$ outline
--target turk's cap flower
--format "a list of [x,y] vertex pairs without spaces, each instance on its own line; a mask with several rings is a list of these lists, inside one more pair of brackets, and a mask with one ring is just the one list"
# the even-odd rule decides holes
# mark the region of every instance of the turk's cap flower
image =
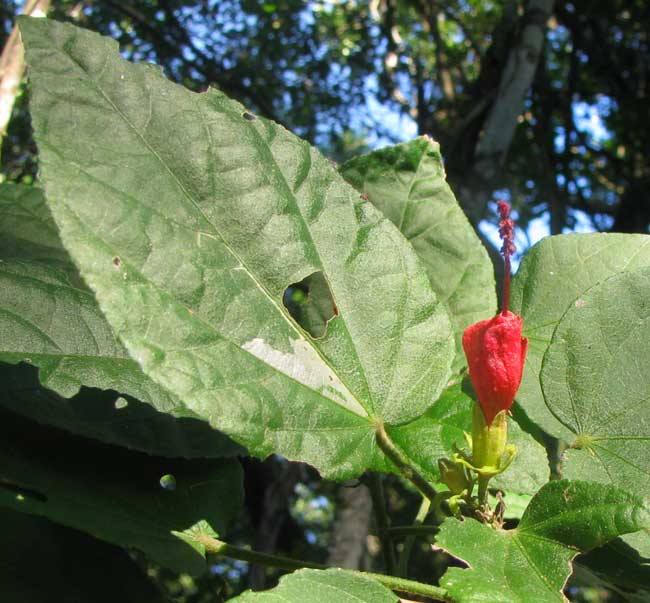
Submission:
[[491,424],[495,416],[501,411],[509,411],[520,384],[529,340],[522,338],[522,317],[508,311],[470,326],[464,331],[462,342],[468,363],[470,379],[475,391],[487,425]]

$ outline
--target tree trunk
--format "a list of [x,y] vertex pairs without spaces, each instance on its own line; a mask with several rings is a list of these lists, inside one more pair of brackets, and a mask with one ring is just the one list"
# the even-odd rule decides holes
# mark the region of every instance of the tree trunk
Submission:
[[450,166],[450,174],[453,173],[453,188],[462,206],[472,222],[476,225],[484,216],[485,208],[495,185],[509,149],[520,117],[525,107],[524,101],[533,81],[544,43],[546,30],[546,24],[553,10],[553,0],[528,0],[526,10],[521,20],[521,32],[517,40],[509,50],[506,64],[502,72],[496,94],[486,114],[481,132],[475,148],[472,165]]
[[353,487],[342,485],[337,489],[336,511],[332,539],[327,558],[327,564],[348,569],[358,570],[363,568],[366,551],[366,543],[372,511],[372,503],[370,493],[366,486],[360,483]]

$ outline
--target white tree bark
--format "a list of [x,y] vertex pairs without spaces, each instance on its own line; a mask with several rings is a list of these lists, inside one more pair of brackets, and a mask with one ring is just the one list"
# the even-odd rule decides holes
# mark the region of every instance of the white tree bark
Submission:
[[[14,27],[0,56],[0,145],[6,134],[14,103],[20,87],[25,68],[23,44],[20,39],[17,27]],[[50,0],[27,0],[23,8],[23,14],[38,17],[45,17],[50,5]]]
[[484,124],[483,130],[476,148],[476,162],[474,169],[481,178],[488,182],[493,179],[497,171],[501,166],[512,141],[519,117],[523,113],[525,98],[533,80],[544,44],[547,22],[553,10],[553,0],[528,0],[523,18],[524,24],[517,45],[510,49],[506,65],[500,80],[497,94]]

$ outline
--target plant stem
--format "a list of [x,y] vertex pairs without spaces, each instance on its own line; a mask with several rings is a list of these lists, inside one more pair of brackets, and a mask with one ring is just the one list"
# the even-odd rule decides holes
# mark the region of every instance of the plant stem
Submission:
[[[334,569],[325,565],[293,559],[286,557],[263,553],[232,545],[204,534],[195,534],[194,539],[205,547],[206,552],[252,563],[283,569],[290,571],[306,568],[319,570]],[[424,595],[440,601],[452,601],[447,591],[443,588],[402,578],[374,573],[342,569],[338,571],[360,577],[372,579],[392,590],[417,595]]]
[[[439,525],[411,525],[409,526],[390,526],[387,530],[393,537],[404,536],[419,535],[421,536],[438,534],[439,529]],[[426,499],[428,503],[428,499]]]
[[[404,542],[404,547],[399,560],[398,575],[403,577],[407,576],[408,565],[412,549],[417,537],[418,531],[411,533]],[[428,498],[423,497],[412,526],[408,526],[412,529],[426,527],[424,528],[429,528],[429,526],[422,526],[423,523],[431,508],[431,502]],[[424,533],[432,533],[428,531]]]
[[376,427],[376,437],[378,445],[384,453],[396,466],[405,478],[412,482],[415,487],[433,503],[437,493],[431,484],[419,473],[412,466],[409,461],[393,442],[385,430],[383,423],[379,423]]
[[195,540],[204,546],[206,551],[213,554],[227,557],[261,565],[274,567],[290,571],[306,568],[323,570],[329,567],[325,565],[301,560],[297,560],[287,557],[258,552],[244,547],[239,547],[211,537],[205,534],[199,534],[192,535]]
[[373,472],[369,474],[368,483],[371,495],[375,517],[377,532],[381,545],[382,553],[387,574],[396,575],[397,561],[394,547],[391,535],[388,529],[390,525],[390,521],[386,509],[384,492],[382,480],[379,474]]
[[488,485],[490,478],[488,477],[478,476],[478,499],[480,505],[485,506],[488,504]]

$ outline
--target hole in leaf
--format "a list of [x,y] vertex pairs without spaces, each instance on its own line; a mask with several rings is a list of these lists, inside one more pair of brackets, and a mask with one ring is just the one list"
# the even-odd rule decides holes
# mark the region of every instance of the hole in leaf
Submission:
[[314,338],[320,338],[325,335],[329,321],[338,315],[338,310],[334,301],[328,284],[322,272],[318,271],[308,276],[300,282],[290,285],[285,291],[283,297],[283,303],[295,321]]
[[16,500],[20,502],[24,501],[27,498],[40,502],[47,502],[48,499],[46,495],[36,490],[20,486],[12,482],[4,480],[0,480],[0,489],[7,490],[16,494]]
[[113,265],[117,268],[119,268],[121,265],[121,259],[117,256],[115,256],[112,260]]
[[160,479],[160,486],[164,489],[168,491],[176,491],[176,478],[171,474],[164,474]]
[[249,121],[253,121],[257,118],[255,116],[248,112],[244,112],[242,115],[243,118]]
[[119,397],[115,400],[114,405],[115,409],[119,410],[124,408],[128,406],[128,401],[121,397]]

